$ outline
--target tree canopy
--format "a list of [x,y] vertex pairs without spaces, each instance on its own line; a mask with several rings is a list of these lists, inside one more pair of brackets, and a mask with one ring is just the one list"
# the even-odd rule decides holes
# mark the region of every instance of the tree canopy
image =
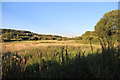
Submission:
[[99,38],[103,38],[107,39],[108,45],[108,46],[113,43],[111,41],[115,38],[117,39],[115,40],[120,40],[120,22],[119,24],[120,18],[120,14],[119,16],[120,10],[114,10],[109,12],[104,14],[104,15],[96,25],[95,27],[95,31],[97,34]]
[[120,19],[119,20],[119,15],[118,15],[120,10],[114,10],[112,11],[111,11],[107,13],[104,14],[104,15],[96,25],[95,28],[95,30],[99,37],[103,37],[107,38],[109,35],[109,37],[115,35],[113,34],[117,34],[118,33],[120,29],[119,22],[118,22]]

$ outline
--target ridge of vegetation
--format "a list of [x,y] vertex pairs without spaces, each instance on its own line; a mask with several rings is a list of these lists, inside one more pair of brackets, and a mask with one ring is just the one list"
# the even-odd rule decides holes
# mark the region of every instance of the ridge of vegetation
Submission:
[[60,40],[63,39],[67,39],[67,37],[64,37],[56,35],[49,35],[39,34],[28,31],[21,30],[7,29],[0,29],[2,32],[2,36],[1,34],[3,42],[16,41],[30,40],[58,40],[56,39]]

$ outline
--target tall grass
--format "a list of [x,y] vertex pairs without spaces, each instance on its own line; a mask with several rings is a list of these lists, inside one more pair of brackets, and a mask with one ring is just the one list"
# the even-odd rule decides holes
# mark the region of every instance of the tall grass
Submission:
[[87,54],[81,50],[81,47],[60,46],[59,46],[49,46],[46,48],[36,48],[25,50],[24,50],[17,52],[10,52],[4,53],[4,55],[2,57],[2,75],[4,79],[7,78],[120,78],[120,49],[119,47],[108,49],[106,49],[103,51],[102,52],[98,50],[92,54],[88,53]]

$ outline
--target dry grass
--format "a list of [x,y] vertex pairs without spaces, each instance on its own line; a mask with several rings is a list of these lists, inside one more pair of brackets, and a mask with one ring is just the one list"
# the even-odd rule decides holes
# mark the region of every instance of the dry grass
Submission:
[[[11,52],[23,50],[33,48],[39,48],[51,46],[67,46],[65,45],[72,46],[80,46],[81,48],[81,50],[86,51],[90,52],[88,51],[92,50],[90,48],[90,44],[76,43],[76,41],[74,40],[64,41],[50,40],[40,40],[38,41],[22,41],[16,42],[2,43],[2,51],[3,53],[7,52]],[[97,45],[93,44],[93,48],[95,52],[98,48],[100,48],[100,45]]]

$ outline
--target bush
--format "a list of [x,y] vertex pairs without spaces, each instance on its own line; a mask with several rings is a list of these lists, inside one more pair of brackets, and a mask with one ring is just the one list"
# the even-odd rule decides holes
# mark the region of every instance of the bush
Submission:
[[28,39],[30,40],[38,40],[38,37],[32,37],[30,38]]
[[58,41],[61,41],[63,39],[61,38],[57,38]]

